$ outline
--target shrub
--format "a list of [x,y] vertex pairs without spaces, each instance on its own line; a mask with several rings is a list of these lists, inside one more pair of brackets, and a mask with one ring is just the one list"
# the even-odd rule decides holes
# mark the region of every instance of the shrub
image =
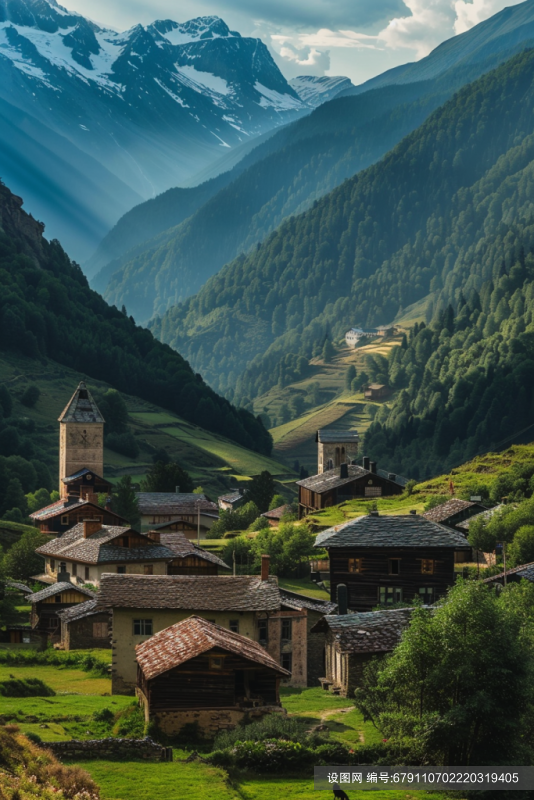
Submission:
[[127,738],[143,738],[144,734],[145,722],[144,715],[135,700],[131,705],[122,711],[115,717],[116,722],[113,728],[113,734],[118,737]]
[[7,697],[44,697],[55,696],[55,691],[38,678],[33,678],[17,679],[10,675],[10,680],[0,681],[0,695]]
[[32,666],[45,664],[50,665],[76,667],[88,672],[92,672],[106,677],[109,673],[109,665],[90,654],[73,653],[68,651],[58,651],[50,648],[44,651],[38,651],[33,650],[0,650],[0,664],[8,666]]
[[37,733],[33,732],[29,732],[25,734],[27,738],[35,744],[39,745],[42,743],[42,739]]
[[268,739],[281,738],[288,740],[306,742],[305,724],[294,719],[277,714],[264,716],[261,720],[245,725],[241,725],[231,730],[222,731],[214,738],[214,749],[227,749],[239,741],[249,740],[260,741]]
[[32,408],[35,406],[38,401],[40,396],[40,392],[39,388],[35,385],[29,385],[25,390],[21,398],[21,403],[27,407]]
[[110,449],[129,458],[135,459],[139,454],[139,447],[135,438],[131,432],[121,433],[122,434],[114,433],[109,434],[105,439],[105,445]]
[[115,718],[115,714],[110,708],[104,708],[93,713],[93,717],[94,721],[98,722],[111,723]]

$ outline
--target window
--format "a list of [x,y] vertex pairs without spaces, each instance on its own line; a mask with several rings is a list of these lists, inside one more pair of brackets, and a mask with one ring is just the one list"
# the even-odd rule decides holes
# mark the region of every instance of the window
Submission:
[[421,574],[434,574],[434,561],[429,559],[422,559],[421,564]]
[[68,525],[69,523],[69,516],[67,515],[62,515],[61,520],[61,524],[64,525]]
[[400,559],[389,559],[389,570],[388,570],[390,575],[396,575],[400,574]]
[[56,594],[54,598],[54,602],[57,603],[62,603],[61,594]]
[[426,605],[432,604],[434,601],[434,587],[424,587],[419,589],[419,596],[422,602]]
[[133,619],[133,635],[151,636],[153,632],[153,626],[152,619]]
[[144,574],[147,575],[153,575],[154,573],[154,568],[152,564],[145,564],[144,567]]
[[55,561],[55,559],[50,559],[50,567],[51,571],[55,571],[56,566]]
[[108,637],[108,622],[98,622],[93,624],[93,638],[100,639],[104,639]]
[[402,602],[402,587],[379,587],[379,601],[381,605],[388,605],[400,602]]
[[235,633],[239,633],[239,620],[229,620],[229,630]]
[[365,497],[381,497],[382,495],[382,487],[376,486],[366,486],[365,489]]
[[224,663],[224,656],[216,656],[209,656],[209,668],[215,670],[219,670],[223,669]]
[[282,668],[287,670],[291,672],[292,668],[292,653],[282,653],[281,656],[281,664]]
[[121,545],[124,547],[128,548],[129,546],[129,537],[127,536],[121,538]]
[[89,567],[85,567],[84,573],[84,577],[87,582],[90,578],[90,569]]
[[362,571],[362,559],[358,558],[350,558],[348,561],[348,571],[351,573],[358,573]]
[[126,566],[124,565],[117,565],[117,574],[125,574],[126,572]]
[[268,619],[258,619],[258,640],[261,645],[266,645],[268,641]]
[[291,641],[292,637],[292,619],[282,619],[281,639],[287,641]]
[[59,570],[60,568],[60,572],[66,572],[67,570],[67,566],[66,562],[61,562],[60,565]]
[[76,563],[72,563],[72,567],[71,572],[72,572],[72,576],[75,577],[77,576],[77,565]]

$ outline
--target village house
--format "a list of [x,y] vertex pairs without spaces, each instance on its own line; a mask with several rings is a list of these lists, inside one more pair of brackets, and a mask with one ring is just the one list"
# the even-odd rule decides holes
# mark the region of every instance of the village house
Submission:
[[70,650],[111,648],[111,612],[99,610],[97,606],[97,599],[94,598],[58,612],[61,628],[60,641],[62,650]]
[[62,499],[31,514],[30,518],[34,521],[34,525],[44,534],[53,534],[60,536],[88,518],[99,521],[102,525],[120,526],[128,523],[127,521],[107,508],[103,508],[92,502],[74,497]]
[[280,523],[283,516],[291,512],[291,505],[285,504],[277,508],[263,513],[262,512],[261,517],[265,518],[268,522],[270,527],[278,527]]
[[173,551],[128,527],[103,525],[99,520],[86,519],[61,536],[37,548],[36,552],[45,558],[45,574],[36,578],[42,581],[57,581],[60,574],[69,573],[72,583],[81,584],[89,583],[97,587],[100,583],[103,573],[115,572],[121,574],[163,575],[167,573],[167,566],[174,558]]
[[353,697],[355,689],[361,685],[365,666],[372,658],[391,652],[399,642],[403,631],[409,624],[413,608],[383,610],[365,613],[346,613],[322,617],[311,630],[314,634],[324,636],[325,646],[325,674],[319,680],[323,688],[343,697]]
[[456,498],[452,498],[424,513],[423,517],[431,521],[439,523],[458,530],[463,530],[459,524],[475,516],[488,510],[481,502],[475,501],[468,501]]
[[[209,530],[218,519],[218,506],[207,498],[204,494],[186,493],[154,493],[138,492],[137,497],[142,531],[157,530],[168,532],[172,530],[181,530],[189,539],[198,538],[198,526],[205,531]],[[169,523],[178,523],[180,522],[190,523],[194,528],[187,526],[172,528],[167,527]]]
[[356,347],[363,341],[369,340],[377,337],[380,335],[376,329],[369,330],[365,330],[359,327],[354,327],[345,333],[345,340],[347,345],[352,348]]
[[167,574],[172,575],[218,575],[220,569],[225,570],[230,570],[229,566],[218,556],[200,547],[181,532],[164,533],[149,531],[147,536],[172,552],[174,558],[168,563]]
[[38,592],[28,596],[28,601],[31,606],[30,624],[33,630],[39,632],[51,642],[59,642],[61,637],[61,622],[58,612],[65,610],[95,597],[95,593],[79,586],[75,586],[68,581],[68,575],[60,576],[61,580],[49,586]]
[[385,606],[403,602],[410,602],[417,598],[425,604],[430,604],[443,595],[455,581],[454,565],[459,560],[463,560],[465,551],[470,551],[470,547],[463,534],[428,520],[414,513],[396,516],[387,516],[373,512],[322,532],[317,536],[315,546],[328,550],[330,562],[330,587],[332,599],[336,598],[338,584],[345,584],[348,589],[348,606],[353,611],[370,611],[379,604]]
[[[296,646],[306,648],[306,672],[304,685],[311,687],[316,686],[319,679],[324,673],[325,645],[323,635],[314,631],[316,625],[324,616],[333,614],[337,608],[336,603],[307,597],[284,589],[280,589],[281,604],[283,613],[281,619],[280,631],[281,651],[282,655],[280,663],[291,671],[293,667],[293,643],[295,639],[293,632],[293,618],[286,613],[291,610],[306,617],[306,639],[303,630]],[[291,654],[291,658],[284,659],[284,654]],[[298,659],[299,664],[302,659]]]
[[357,431],[353,430],[345,431],[340,431],[320,429],[316,434],[316,441],[318,445],[318,474],[340,467],[343,463],[353,464],[358,456],[359,442],[359,437]]
[[364,397],[366,400],[377,401],[382,400],[386,398],[390,395],[391,391],[388,385],[382,384],[369,384],[364,390]]
[[240,507],[244,502],[244,492],[238,488],[218,497],[218,506],[220,510],[233,511]]
[[211,737],[220,730],[231,728],[246,720],[252,720],[272,712],[284,713],[280,700],[279,687],[281,679],[289,679],[290,673],[276,662],[263,647],[249,638],[198,616],[192,616],[157,633],[149,639],[137,645],[135,653],[137,664],[136,694],[145,713],[146,722],[155,722],[160,730],[167,735],[175,735],[187,725],[195,724],[202,736]]
[[103,495],[110,496],[113,488],[111,483],[98,475],[93,471],[87,468],[83,469],[72,475],[62,478],[62,483],[65,488],[61,495],[63,498],[88,500],[97,505],[99,495]]
[[482,582],[491,586],[504,586],[510,583],[520,583],[523,579],[534,583],[534,562],[525,564],[509,569],[491,577],[483,579]]
[[404,491],[407,480],[400,476],[377,469],[377,465],[366,457],[363,460],[364,466],[343,464],[339,467],[297,482],[299,489],[299,519],[313,512],[336,505],[347,500],[356,498],[369,499],[400,494]]

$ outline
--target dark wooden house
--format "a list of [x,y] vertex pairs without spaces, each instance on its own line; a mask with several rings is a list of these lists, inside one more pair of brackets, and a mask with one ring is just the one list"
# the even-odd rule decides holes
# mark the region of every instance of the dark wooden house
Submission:
[[259,717],[273,711],[282,712],[279,693],[280,680],[290,675],[258,643],[197,616],[193,616],[156,634],[135,648],[138,670],[136,694],[144,710],[146,722],[154,721],[166,735],[175,735],[188,724],[195,723],[203,735],[210,736],[223,728],[234,727],[248,717]]
[[60,500],[31,514],[35,526],[44,534],[53,534],[60,536],[88,518],[98,521],[104,525],[117,526],[123,526],[128,524],[126,520],[108,509],[102,508],[95,503],[75,497],[69,497]]
[[413,608],[383,610],[366,613],[355,613],[326,616],[319,620],[312,629],[312,633],[322,635],[324,639],[325,654],[324,675],[319,680],[323,688],[345,697],[353,697],[355,689],[361,685],[365,666],[372,658],[392,651],[399,642],[403,631],[409,624]]
[[391,392],[390,388],[386,385],[378,384],[371,384],[365,388],[364,393],[364,398],[370,400],[375,401],[384,399],[389,396]]
[[344,463],[339,467],[324,472],[297,482],[299,489],[299,519],[310,513],[336,505],[348,499],[359,498],[371,499],[384,496],[389,496],[402,493],[407,481],[400,476],[377,469],[376,464],[364,458],[364,466]]
[[64,650],[93,649],[111,648],[111,612],[97,608],[97,599],[93,598],[57,613],[61,626],[61,645]]
[[326,549],[329,553],[331,598],[336,599],[338,584],[347,584],[349,608],[354,611],[370,611],[378,605],[386,606],[402,602],[410,602],[417,597],[424,603],[431,603],[444,594],[455,581],[454,565],[470,547],[463,534],[414,514],[399,516],[384,516],[374,512],[327,530],[317,536],[315,547]]
[[424,518],[462,531],[460,524],[479,514],[486,512],[489,509],[481,503],[473,501],[468,501],[456,498],[451,499],[431,509],[423,514]]
[[45,588],[37,593],[31,594],[28,598],[31,608],[31,627],[45,636],[52,642],[59,642],[61,637],[61,622],[58,612],[65,610],[95,597],[94,593],[84,588],[75,586],[66,581],[61,581]]
[[98,495],[103,494],[110,495],[113,487],[111,483],[87,468],[83,468],[72,475],[62,478],[62,482],[65,487],[65,495],[71,498],[75,497],[83,500],[87,500],[94,503],[98,503]]
[[200,547],[192,541],[181,531],[169,532],[149,531],[147,536],[173,553],[173,559],[168,563],[167,574],[172,575],[218,575],[219,570],[230,570],[229,566],[218,556]]

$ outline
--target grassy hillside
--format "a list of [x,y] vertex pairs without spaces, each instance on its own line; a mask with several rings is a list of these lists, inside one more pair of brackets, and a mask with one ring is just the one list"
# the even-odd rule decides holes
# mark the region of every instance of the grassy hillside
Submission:
[[[128,473],[139,480],[152,462],[152,453],[163,448],[190,473],[194,481],[213,496],[239,480],[245,480],[265,469],[279,477],[291,477],[291,470],[275,460],[252,452],[219,435],[205,431],[175,414],[132,395],[123,395],[130,415],[130,426],[140,447],[140,454],[135,460],[105,449],[105,475],[112,480]],[[90,388],[105,390],[109,388],[109,384],[94,379],[49,360],[42,363],[22,356],[0,355],[0,382],[7,386],[14,400],[14,414],[26,417],[36,423],[35,440],[47,455],[47,464],[54,478],[58,474],[59,416],[80,380],[87,380]],[[37,385],[41,393],[35,408],[27,408],[20,403],[20,398],[28,385]]]

